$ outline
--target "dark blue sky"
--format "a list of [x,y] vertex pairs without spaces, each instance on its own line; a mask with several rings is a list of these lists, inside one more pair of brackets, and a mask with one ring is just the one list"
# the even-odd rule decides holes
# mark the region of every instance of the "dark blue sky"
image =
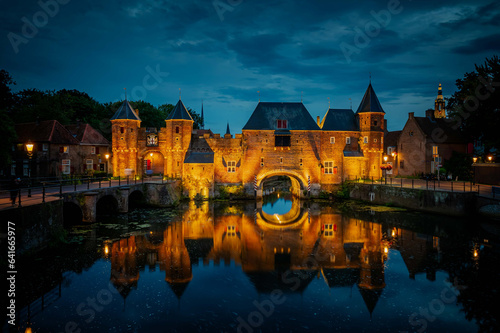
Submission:
[[218,133],[225,133],[226,120],[230,123],[232,133],[239,133],[256,106],[260,93],[262,101],[299,101],[303,93],[303,102],[313,117],[325,115],[330,97],[331,108],[349,108],[351,97],[353,109],[357,109],[369,82],[370,72],[374,88],[386,113],[390,130],[402,129],[409,111],[422,115],[427,108],[433,107],[438,84],[442,82],[445,98],[455,90],[455,80],[500,50],[500,4],[495,0],[453,1],[446,0],[436,1],[306,1],[262,0],[170,1],[93,0],[87,1],[61,0],[2,1],[0,16],[1,43],[0,68],[7,69],[17,83],[15,91],[26,88],[51,89],[75,89],[84,91],[101,102],[122,100],[126,86],[130,100],[143,99],[153,104],[176,103],[181,87],[183,103],[199,112],[203,99],[207,127]]

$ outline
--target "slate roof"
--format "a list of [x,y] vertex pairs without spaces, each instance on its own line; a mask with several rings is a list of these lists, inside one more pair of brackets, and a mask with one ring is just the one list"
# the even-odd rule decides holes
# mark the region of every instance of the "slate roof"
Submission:
[[360,104],[356,113],[367,112],[380,112],[385,113],[379,101],[371,84],[372,83],[370,83],[365,93],[361,103]]
[[387,132],[384,139],[384,146],[386,147],[397,146],[397,143],[402,131],[394,131],[390,132]]
[[80,124],[78,125],[75,124],[71,125],[67,125],[65,126],[77,140],[84,144],[101,145],[108,145],[111,143],[107,139],[103,137],[101,133],[94,129],[91,125],[87,124]]
[[437,140],[441,143],[462,143],[466,144],[470,141],[459,132],[459,131],[452,128],[452,123],[448,120],[443,118],[431,119],[427,117],[414,117],[418,125],[427,137],[433,141]]
[[46,121],[41,121],[38,123],[34,122],[17,124],[15,126],[17,137],[17,142],[27,142],[29,139],[33,142],[47,142],[55,144],[68,144],[77,145],[80,143],[71,133],[71,132],[56,120],[48,120]]
[[277,130],[277,120],[280,119],[287,120],[288,126],[287,130],[320,130],[320,128],[311,116],[308,111],[302,103],[276,102],[259,102],[243,129],[244,130]]
[[349,109],[329,109],[323,118],[320,126],[323,131],[359,131],[359,127],[353,110]]
[[184,162],[184,163],[189,164],[191,163],[196,164],[209,164],[214,162],[214,153],[212,152],[191,152],[186,158]]
[[363,152],[357,151],[343,151],[344,157],[364,157],[364,156]]
[[189,120],[193,121],[193,120],[187,109],[181,100],[179,100],[172,111],[167,117],[166,120]]
[[137,120],[141,121],[141,120],[130,104],[126,99],[115,113],[111,119],[112,120],[124,119],[133,120]]

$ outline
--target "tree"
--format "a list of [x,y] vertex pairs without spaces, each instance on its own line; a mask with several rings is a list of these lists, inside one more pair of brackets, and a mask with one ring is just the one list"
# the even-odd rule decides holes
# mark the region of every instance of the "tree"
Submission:
[[14,98],[10,86],[16,84],[8,72],[4,70],[0,70],[0,120],[0,131],[3,137],[0,141],[0,168],[2,169],[11,163],[11,148],[13,143],[17,137],[14,124],[10,116],[10,113],[14,104]]
[[500,61],[498,56],[494,56],[490,59],[487,58],[484,64],[475,66],[475,71],[465,74],[463,78],[456,81],[457,90],[448,101],[448,115],[455,127],[460,129],[465,136],[481,142],[484,146],[484,153],[486,154],[494,148],[500,148],[500,137],[498,134],[498,124],[500,124]]

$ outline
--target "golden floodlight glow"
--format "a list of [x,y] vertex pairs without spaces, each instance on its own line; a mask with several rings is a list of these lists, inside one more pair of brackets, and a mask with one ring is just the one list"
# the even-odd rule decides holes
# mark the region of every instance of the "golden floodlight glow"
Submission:
[[107,244],[104,249],[104,252],[106,255],[109,254],[109,248]]
[[477,161],[477,157],[473,157],[473,163],[476,163]]
[[392,230],[392,234],[391,234],[393,238],[395,235],[395,230]]
[[491,154],[489,157],[488,155],[488,159],[491,163],[492,158]]
[[105,158],[108,159],[109,159],[110,155],[111,154],[105,154]]
[[384,247],[384,253],[388,253],[388,247],[386,247],[388,246]]
[[153,155],[153,153],[150,153],[151,158]]
[[388,157],[386,154],[383,158],[385,163],[386,161],[387,163]]

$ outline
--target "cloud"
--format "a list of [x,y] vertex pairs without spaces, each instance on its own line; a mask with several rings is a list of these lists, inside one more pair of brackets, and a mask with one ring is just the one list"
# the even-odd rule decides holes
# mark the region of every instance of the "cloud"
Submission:
[[499,42],[500,38],[500,34],[494,34],[488,36],[482,37],[467,41],[465,45],[454,48],[453,51],[460,54],[470,55],[471,54],[479,54],[487,52],[500,52],[500,46]]

